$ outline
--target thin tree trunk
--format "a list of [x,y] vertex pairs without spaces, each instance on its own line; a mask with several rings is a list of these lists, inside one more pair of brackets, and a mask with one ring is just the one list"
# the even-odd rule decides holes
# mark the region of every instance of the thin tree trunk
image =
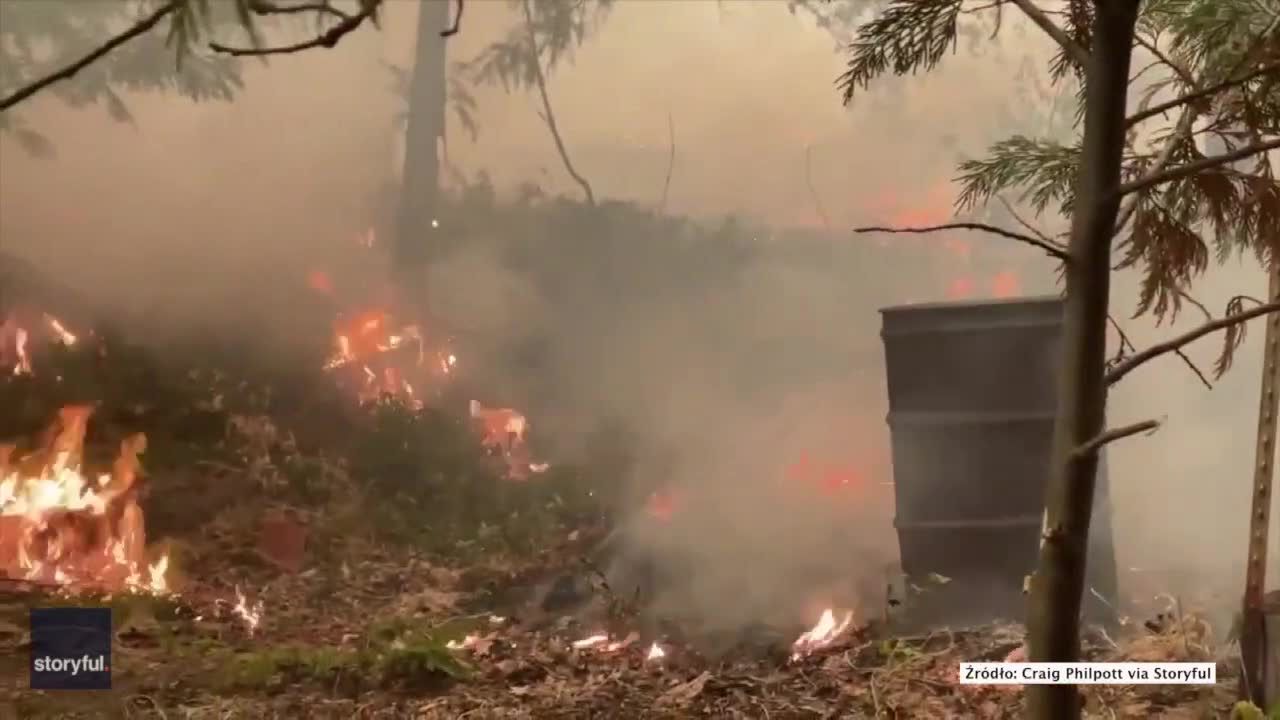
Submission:
[[[1140,0],[1097,0],[1087,73],[1085,126],[1066,270],[1066,296],[1054,445],[1046,508],[1046,527],[1037,570],[1032,582],[1029,615],[1029,658],[1035,662],[1069,662],[1079,659],[1080,616],[1085,585],[1088,543],[1098,464],[1098,452],[1077,454],[1075,450],[1103,432],[1107,390],[1104,377],[1109,296],[1111,243],[1120,203],[1119,193],[1131,51]],[[1028,715],[1036,720],[1079,719],[1081,707],[1079,692],[1072,685],[1035,685],[1027,687]]]
[[439,33],[449,25],[448,3],[444,0],[420,0],[417,28],[417,43],[409,90],[407,123],[400,194],[393,249],[393,273],[404,302],[408,303],[414,312],[422,312],[425,300],[425,269],[429,256],[433,226],[438,206],[439,144],[445,129],[446,77],[446,41]]

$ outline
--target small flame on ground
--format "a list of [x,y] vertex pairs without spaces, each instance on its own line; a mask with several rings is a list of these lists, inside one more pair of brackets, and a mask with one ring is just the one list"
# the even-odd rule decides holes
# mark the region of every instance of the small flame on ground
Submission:
[[461,650],[473,647],[479,641],[480,636],[476,634],[467,634],[461,641],[455,640],[451,640],[446,643],[446,648],[453,650]]
[[254,633],[258,627],[261,621],[263,613],[263,603],[258,601],[250,605],[238,586],[235,587],[236,600],[236,604],[232,609],[233,614],[242,619],[245,624],[250,635]]
[[592,648],[606,644],[610,640],[607,634],[596,634],[573,642],[572,647],[576,649],[585,649]]
[[667,654],[656,642],[651,645],[646,656],[646,661],[651,661],[663,658]]
[[826,608],[822,613],[817,623],[808,631],[804,633],[793,643],[791,660],[795,661],[812,652],[830,645],[852,625],[854,612],[848,611],[841,621],[837,622],[832,608]]

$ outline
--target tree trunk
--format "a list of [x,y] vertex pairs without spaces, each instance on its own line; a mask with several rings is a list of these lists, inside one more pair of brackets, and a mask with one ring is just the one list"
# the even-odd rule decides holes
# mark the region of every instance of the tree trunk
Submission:
[[439,143],[445,131],[446,81],[446,41],[439,33],[449,24],[448,3],[444,0],[420,0],[417,28],[417,43],[409,90],[407,123],[400,194],[393,245],[393,272],[402,300],[415,312],[422,312],[425,299],[425,267],[429,258],[431,235],[438,205]]
[[[1103,432],[1107,389],[1104,377],[1111,264],[1111,243],[1121,198],[1119,192],[1132,42],[1140,0],[1097,0],[1090,46],[1091,58],[1087,68],[1083,147],[1077,178],[1066,274],[1066,301],[1058,395],[1059,406],[1047,499],[1045,536],[1031,589],[1028,647],[1031,662],[1069,662],[1078,660],[1080,620],[1099,452],[1077,454],[1075,450]],[[1034,685],[1026,687],[1029,716],[1038,720],[1080,718],[1081,702],[1075,685]]]

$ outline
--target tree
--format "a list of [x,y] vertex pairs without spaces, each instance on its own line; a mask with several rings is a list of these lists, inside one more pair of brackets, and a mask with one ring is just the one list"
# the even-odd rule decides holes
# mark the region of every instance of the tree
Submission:
[[[1138,310],[1163,320],[1177,313],[1192,281],[1208,267],[1212,249],[1220,261],[1247,250],[1270,268],[1280,247],[1280,191],[1267,152],[1280,147],[1280,5],[1246,0],[1072,0],[1058,19],[1027,0],[1000,0],[966,5],[962,0],[893,0],[878,17],[862,26],[849,49],[849,70],[840,79],[846,103],[876,77],[933,69],[954,46],[958,27],[976,13],[1000,14],[1015,7],[1059,46],[1049,74],[1056,83],[1074,78],[1081,87],[1077,138],[1071,143],[1017,136],[993,145],[988,158],[961,164],[959,210],[987,202],[1007,190],[1018,190],[1040,213],[1053,209],[1072,219],[1066,244],[1027,225],[1027,233],[971,223],[969,229],[998,232],[1039,247],[1063,263],[1065,309],[1057,418],[1040,561],[1032,579],[1028,624],[1030,658],[1034,661],[1075,661],[1079,654],[1079,625],[1099,451],[1106,443],[1155,427],[1151,421],[1113,430],[1104,429],[1107,388],[1144,363],[1217,330],[1228,331],[1216,372],[1225,372],[1241,335],[1239,322],[1280,310],[1275,300],[1247,309],[1237,300],[1226,316],[1150,349],[1108,362],[1106,346],[1113,253],[1120,251],[1119,264],[1145,272]],[[1080,698],[1074,686],[1029,686],[1028,707],[1034,718],[1078,718]],[[1206,156],[1197,140],[1213,135],[1230,150]],[[1130,77],[1135,47],[1151,57],[1151,64]],[[1152,129],[1171,112],[1178,117],[1172,124]],[[1128,115],[1131,98],[1139,109]],[[1244,169],[1231,164],[1249,159]]]
[[476,82],[484,84],[498,84],[508,91],[537,89],[542,107],[540,115],[547,127],[566,172],[581,189],[588,205],[596,205],[595,193],[589,182],[578,170],[572,161],[552,107],[548,89],[548,77],[560,62],[572,59],[572,52],[604,18],[612,7],[614,0],[567,2],[560,0],[508,0],[509,5],[519,10],[523,22],[510,29],[504,38],[491,44],[476,57],[460,67]]
[[[71,0],[48,0],[40,2],[0,2],[0,110],[6,110],[42,88],[41,80],[66,75],[50,90],[73,108],[102,103],[111,118],[120,122],[134,122],[121,91],[173,92],[197,102],[230,100],[242,86],[239,64],[234,58],[192,53],[179,67],[163,35],[148,31],[175,11],[154,3],[101,2],[87,3]],[[8,131],[26,151],[43,156],[52,152],[52,144],[18,114],[0,111],[0,131]],[[223,25],[228,18],[219,16],[215,22]],[[106,52],[97,53],[117,40]],[[91,61],[77,67],[87,57]]]

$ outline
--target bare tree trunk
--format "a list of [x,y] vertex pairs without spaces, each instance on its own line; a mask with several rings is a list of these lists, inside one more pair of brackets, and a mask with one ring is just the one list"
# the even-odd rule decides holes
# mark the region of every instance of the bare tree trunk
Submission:
[[[1120,203],[1120,173],[1125,135],[1126,104],[1133,38],[1140,0],[1096,0],[1087,78],[1084,137],[1068,251],[1065,311],[1058,396],[1059,406],[1046,508],[1047,520],[1038,567],[1032,582],[1029,615],[1029,656],[1033,662],[1069,662],[1079,659],[1080,616],[1085,585],[1088,542],[1098,464],[1098,451],[1076,452],[1103,432],[1107,389],[1104,377],[1111,264],[1111,243]],[[1073,685],[1035,685],[1027,687],[1028,715],[1038,720],[1080,718],[1080,695]]]
[[439,143],[445,130],[446,80],[446,39],[439,33],[449,25],[448,3],[443,0],[420,0],[417,28],[417,45],[409,89],[408,118],[404,151],[402,180],[393,249],[393,273],[403,300],[412,305],[415,312],[424,310],[419,305],[425,301],[425,268],[429,255],[431,235],[438,205]]

